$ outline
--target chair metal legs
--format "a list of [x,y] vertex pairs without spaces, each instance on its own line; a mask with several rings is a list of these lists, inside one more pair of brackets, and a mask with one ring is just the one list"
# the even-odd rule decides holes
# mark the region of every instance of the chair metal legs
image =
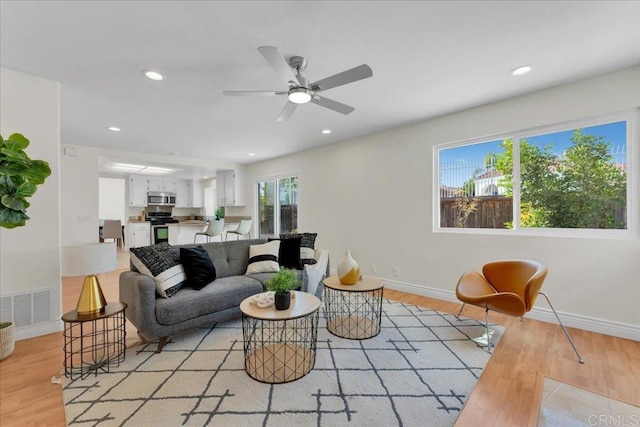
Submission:
[[489,310],[490,309],[486,308],[485,313],[485,323],[486,329],[487,347],[487,351],[490,355],[491,353],[491,335],[489,329],[488,318],[488,314]]
[[559,323],[565,335],[569,341],[571,345],[579,360],[579,363],[583,364],[585,363],[582,357],[576,347],[573,341],[558,315],[551,302],[548,296],[543,292],[539,291],[539,294],[543,295],[547,301]]
[[[480,345],[485,345],[486,344],[488,353],[491,354],[491,338],[493,334],[493,331],[489,329],[488,314],[489,310],[487,307],[485,310],[485,335],[471,339],[475,342]],[[457,316],[458,318],[461,313],[465,305],[464,302]]]
[[466,304],[466,303],[463,302],[459,312],[456,316],[459,320],[460,315],[461,315],[464,308]]

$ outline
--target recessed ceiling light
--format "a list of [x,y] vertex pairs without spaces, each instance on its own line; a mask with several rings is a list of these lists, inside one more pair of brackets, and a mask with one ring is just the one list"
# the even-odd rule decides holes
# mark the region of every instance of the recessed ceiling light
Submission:
[[203,176],[203,179],[209,179],[209,176]]
[[321,131],[323,135],[324,134],[330,134],[331,132],[331,130],[329,129],[325,129]]
[[526,65],[515,68],[509,73],[513,76],[521,76],[525,74],[526,74],[532,70],[532,66],[530,65]]
[[165,79],[165,76],[158,72],[153,70],[143,70],[142,73],[148,78],[155,81],[161,81]]
[[247,153],[248,156],[255,156],[256,154],[252,152]]
[[111,126],[107,127],[107,129],[114,132],[118,132],[122,130],[121,129],[115,126]]

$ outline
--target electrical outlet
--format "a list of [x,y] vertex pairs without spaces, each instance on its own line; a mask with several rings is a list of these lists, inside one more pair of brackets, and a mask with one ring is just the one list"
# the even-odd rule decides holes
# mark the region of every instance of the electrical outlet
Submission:
[[393,268],[393,273],[395,277],[399,277],[400,275],[400,271],[399,266],[398,268],[397,266]]
[[377,268],[376,264],[371,264],[371,271],[372,273],[376,273],[377,272]]

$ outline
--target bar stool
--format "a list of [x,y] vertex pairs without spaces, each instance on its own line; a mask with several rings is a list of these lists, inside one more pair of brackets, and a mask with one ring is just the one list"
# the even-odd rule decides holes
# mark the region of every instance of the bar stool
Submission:
[[207,242],[209,242],[211,238],[216,237],[214,236],[220,235],[222,241],[224,241],[224,237],[222,233],[224,226],[224,218],[217,220],[210,220],[206,231],[200,232],[195,233],[194,238],[194,243],[195,245],[198,235],[202,235],[207,236]]
[[229,233],[237,235],[237,240],[239,240],[241,235],[242,236],[246,235],[250,238],[250,231],[252,223],[252,220],[241,220],[241,221],[236,230],[230,230],[226,232],[227,238],[229,234]]

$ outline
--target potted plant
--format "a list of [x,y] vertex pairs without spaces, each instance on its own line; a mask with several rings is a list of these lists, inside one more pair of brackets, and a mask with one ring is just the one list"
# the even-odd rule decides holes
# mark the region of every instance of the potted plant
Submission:
[[275,292],[274,299],[274,305],[277,310],[286,310],[290,307],[291,295],[291,290],[300,286],[301,282],[297,277],[297,271],[288,269],[281,268],[276,274],[265,283],[267,290]]
[[215,212],[215,216],[216,220],[219,220],[225,217],[225,211],[224,207],[218,207]]
[[0,361],[11,355],[14,350],[15,346],[15,324],[12,322],[0,322]]
[[0,226],[9,229],[25,225],[29,218],[25,210],[31,205],[26,199],[32,196],[36,191],[38,185],[42,184],[51,173],[51,169],[46,161],[30,159],[24,150],[29,146],[29,140],[21,134],[13,133],[6,141],[0,135]]

